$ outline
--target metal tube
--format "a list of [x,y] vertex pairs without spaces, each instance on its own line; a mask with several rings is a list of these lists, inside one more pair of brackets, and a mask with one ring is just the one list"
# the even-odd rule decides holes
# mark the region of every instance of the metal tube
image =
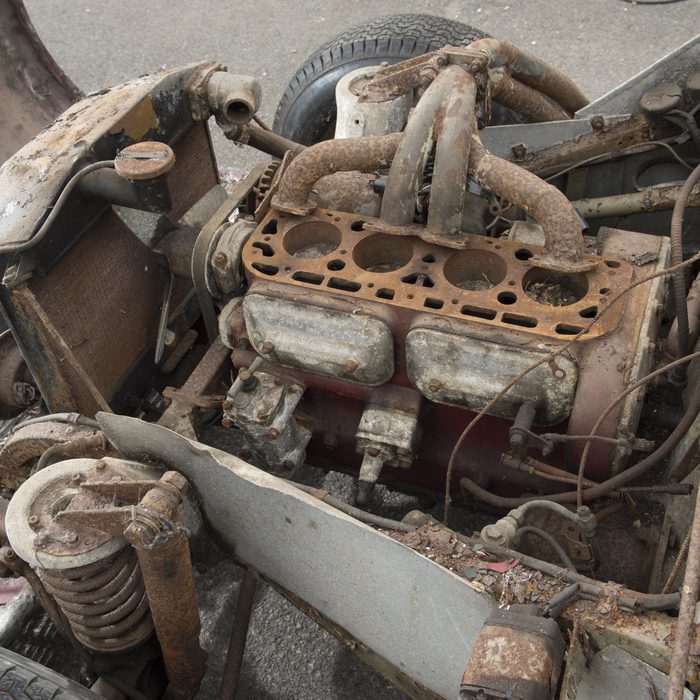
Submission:
[[682,700],[684,693],[687,663],[691,645],[695,632],[695,614],[696,606],[700,592],[700,489],[698,489],[688,551],[686,569],[681,592],[681,597],[674,641],[668,690],[666,696],[667,700]]
[[199,645],[200,623],[187,535],[183,529],[165,537],[156,546],[148,549],[137,547],[137,555],[145,585],[155,629],[162,651],[170,692],[176,697],[193,698],[204,674],[206,654]]
[[233,625],[223,675],[221,690],[221,700],[234,700],[236,694],[251,616],[257,582],[255,575],[246,568],[240,585]]
[[[700,275],[697,275],[692,284],[686,300],[688,312],[689,336],[688,347],[694,347],[700,334]],[[667,356],[674,359],[680,357],[678,338],[678,319],[674,318],[664,347],[664,351]]]
[[589,102],[573,81],[538,58],[520,49],[508,41],[491,38],[484,38],[471,43],[470,48],[484,51],[488,57],[490,68],[507,68],[514,77],[526,85],[541,92],[562,106],[568,113],[573,113],[585,106]]
[[308,199],[316,182],[322,177],[339,171],[364,170],[389,167],[404,134],[398,133],[379,137],[361,137],[326,141],[310,146],[295,157],[281,178],[277,194],[273,197],[272,206],[276,209],[298,215],[309,215],[317,205]]
[[[415,208],[415,197],[420,185],[426,162],[437,138],[436,131],[436,120],[446,100],[465,71],[457,66],[450,66],[441,71],[421,97],[413,113],[409,119],[400,144],[392,161],[381,208],[381,219],[392,226],[402,226],[413,223]],[[454,119],[458,119],[460,115],[455,115]]]
[[452,82],[438,129],[434,171],[432,181],[427,225],[429,230],[436,231],[455,237],[460,237],[467,184],[469,157],[471,138],[475,122],[476,83],[474,77],[462,69],[449,67],[444,72],[455,71],[451,78]]
[[201,626],[186,530],[175,525],[172,520],[188,486],[188,481],[177,472],[166,472],[156,486],[148,491],[134,510],[133,518],[124,531],[124,536],[136,549],[156,632],[162,653],[169,684],[167,693],[172,697],[186,699],[194,697],[204,676],[206,655],[199,645],[199,637]]
[[[650,187],[638,192],[594,198],[589,198],[573,201],[572,204],[581,216],[590,219],[618,216],[624,216],[637,213],[660,211],[673,209],[681,188],[673,185],[659,185]],[[687,206],[700,206],[700,188],[696,188],[691,194],[688,200]]]
[[593,263],[584,261],[582,225],[576,211],[563,193],[535,175],[512,163],[492,155],[485,149],[478,136],[474,134],[470,157],[470,173],[481,185],[519,207],[534,218],[542,227],[545,239],[544,255],[531,258],[530,263],[544,268],[567,272],[574,272],[589,269]]
[[537,123],[541,122],[567,120],[571,118],[570,114],[556,104],[551,101],[540,92],[525,85],[519,81],[515,80],[508,74],[501,70],[493,70],[489,72],[492,91],[491,96],[494,101],[520,114],[529,122]]

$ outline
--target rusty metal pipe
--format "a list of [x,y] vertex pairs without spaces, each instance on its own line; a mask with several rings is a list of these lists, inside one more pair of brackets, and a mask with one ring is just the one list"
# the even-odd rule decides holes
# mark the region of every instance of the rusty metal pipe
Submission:
[[234,624],[231,634],[221,688],[221,700],[234,700],[239,679],[253,605],[257,581],[256,576],[246,568],[240,585],[234,618]]
[[689,543],[686,567],[681,593],[681,597],[673,647],[668,691],[666,696],[667,700],[682,700],[684,693],[687,663],[696,628],[695,622],[696,606],[700,592],[700,488],[697,495]]
[[510,42],[493,38],[484,38],[471,43],[470,48],[484,51],[488,58],[490,68],[506,68],[518,80],[526,85],[539,91],[559,104],[568,112],[572,114],[586,105],[588,101],[586,97],[570,79],[538,58],[520,49]]
[[500,69],[489,72],[492,91],[491,96],[494,101],[520,114],[529,122],[533,123],[571,119],[571,115],[565,110],[538,91],[514,79],[507,73]]
[[[438,116],[457,84],[466,85],[462,77],[466,72],[458,66],[450,66],[441,71],[422,96],[408,121],[403,137],[392,162],[381,207],[381,219],[391,226],[402,226],[413,223],[415,210],[415,198],[420,185],[426,162],[437,139],[436,129]],[[455,115],[450,121],[459,119],[459,115]],[[474,111],[473,103],[469,110]],[[449,189],[455,186],[451,184]]]
[[322,177],[339,171],[366,170],[389,167],[403,136],[402,132],[379,137],[362,137],[325,141],[309,147],[295,157],[281,178],[279,189],[272,201],[273,208],[297,215],[306,215],[312,212],[317,205],[309,199],[311,191],[318,180]]
[[[466,193],[471,138],[475,123],[476,82],[473,76],[457,67],[455,72],[451,77],[450,91],[444,104],[444,111],[438,128],[434,170],[431,187],[430,204],[427,223],[428,229],[456,237],[460,237]],[[455,70],[451,66],[445,72]],[[418,176],[420,182],[421,171]]]
[[519,207],[534,218],[542,227],[545,239],[545,251],[543,255],[531,258],[530,263],[544,268],[566,272],[576,272],[589,269],[593,263],[584,260],[584,245],[581,222],[574,208],[563,193],[535,175],[512,163],[492,155],[485,149],[478,136],[474,134],[470,157],[470,172],[477,182],[487,189]]
[[187,531],[171,522],[188,487],[186,479],[176,472],[166,472],[157,486],[148,491],[134,510],[133,518],[124,531],[124,536],[136,549],[156,632],[161,648],[169,684],[168,693],[172,698],[194,698],[204,674],[206,655],[199,645],[200,621],[188,542]]
[[[700,274],[694,279],[686,300],[688,315],[688,328],[689,334],[688,347],[694,347],[700,335]],[[670,329],[665,345],[665,352],[668,357],[675,359],[680,357],[680,352],[678,338],[678,319],[675,318]]]

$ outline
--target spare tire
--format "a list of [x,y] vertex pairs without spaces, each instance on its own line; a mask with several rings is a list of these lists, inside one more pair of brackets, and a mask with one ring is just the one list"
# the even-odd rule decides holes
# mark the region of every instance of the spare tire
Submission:
[[[344,75],[353,70],[378,64],[384,61],[394,63],[441,48],[447,44],[463,46],[488,35],[481,31],[463,23],[436,16],[420,14],[403,14],[375,18],[364,24],[348,30],[334,37],[313,52],[289,83],[279,102],[274,119],[274,131],[291,140],[307,145],[333,137],[336,117],[335,86]],[[499,109],[497,116],[495,109],[493,123],[511,123],[518,120],[510,110]]]

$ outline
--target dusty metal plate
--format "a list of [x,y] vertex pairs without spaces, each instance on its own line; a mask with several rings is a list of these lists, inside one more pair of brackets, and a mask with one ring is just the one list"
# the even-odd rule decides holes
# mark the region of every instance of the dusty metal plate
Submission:
[[476,590],[465,580],[404,545],[296,489],[293,485],[233,456],[189,440],[162,427],[132,418],[102,413],[97,418],[112,443],[128,458],[153,460],[185,474],[197,493],[206,522],[216,531],[226,550],[309,605],[345,631],[343,638],[354,646],[353,637],[376,658],[413,678],[414,689],[402,687],[414,697],[454,698],[476,637],[495,604],[494,599]]
[[[597,312],[605,298],[623,287],[632,279],[632,267],[628,262],[590,255],[599,263],[589,272],[566,275],[531,266],[528,260],[543,251],[543,247],[474,235],[468,236],[467,250],[452,250],[428,243],[413,236],[393,236],[364,229],[364,225],[376,220],[347,213],[317,209],[311,216],[299,217],[271,211],[260,224],[243,249],[243,263],[250,277],[386,304],[397,307],[565,340],[579,331]],[[586,338],[604,335],[617,326],[624,305],[618,304],[591,329]],[[549,288],[561,288],[566,292],[554,302],[564,301],[565,305],[552,305]]]

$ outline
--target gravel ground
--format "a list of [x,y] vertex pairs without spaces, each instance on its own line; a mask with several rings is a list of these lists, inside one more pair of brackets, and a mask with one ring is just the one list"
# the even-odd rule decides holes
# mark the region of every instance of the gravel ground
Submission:
[[[84,91],[89,92],[165,66],[170,67],[211,57],[226,63],[231,71],[256,75],[262,79],[264,99],[261,115],[271,123],[278,97],[304,57],[331,36],[371,16],[410,12],[437,14],[471,24],[491,34],[508,38],[573,76],[590,98],[596,98],[695,34],[700,26],[700,0],[654,5],[628,3],[617,0],[539,0],[449,1],[390,0],[379,3],[321,0],[293,3],[258,0],[254,2],[225,3],[214,0],[165,0],[105,2],[101,0],[26,0],[26,5],[44,42],[62,67]],[[356,698],[391,700],[405,697],[356,659],[354,655],[264,584],[258,590],[238,698],[310,700]],[[240,573],[225,561],[197,576],[205,612],[203,639],[210,650],[210,667],[200,697],[218,698],[219,679]],[[303,478],[347,499],[353,486],[350,477],[308,470]],[[220,166],[245,171],[256,157],[217,138],[216,145]],[[374,508],[395,516],[416,506],[409,498],[380,489],[375,497]]]

